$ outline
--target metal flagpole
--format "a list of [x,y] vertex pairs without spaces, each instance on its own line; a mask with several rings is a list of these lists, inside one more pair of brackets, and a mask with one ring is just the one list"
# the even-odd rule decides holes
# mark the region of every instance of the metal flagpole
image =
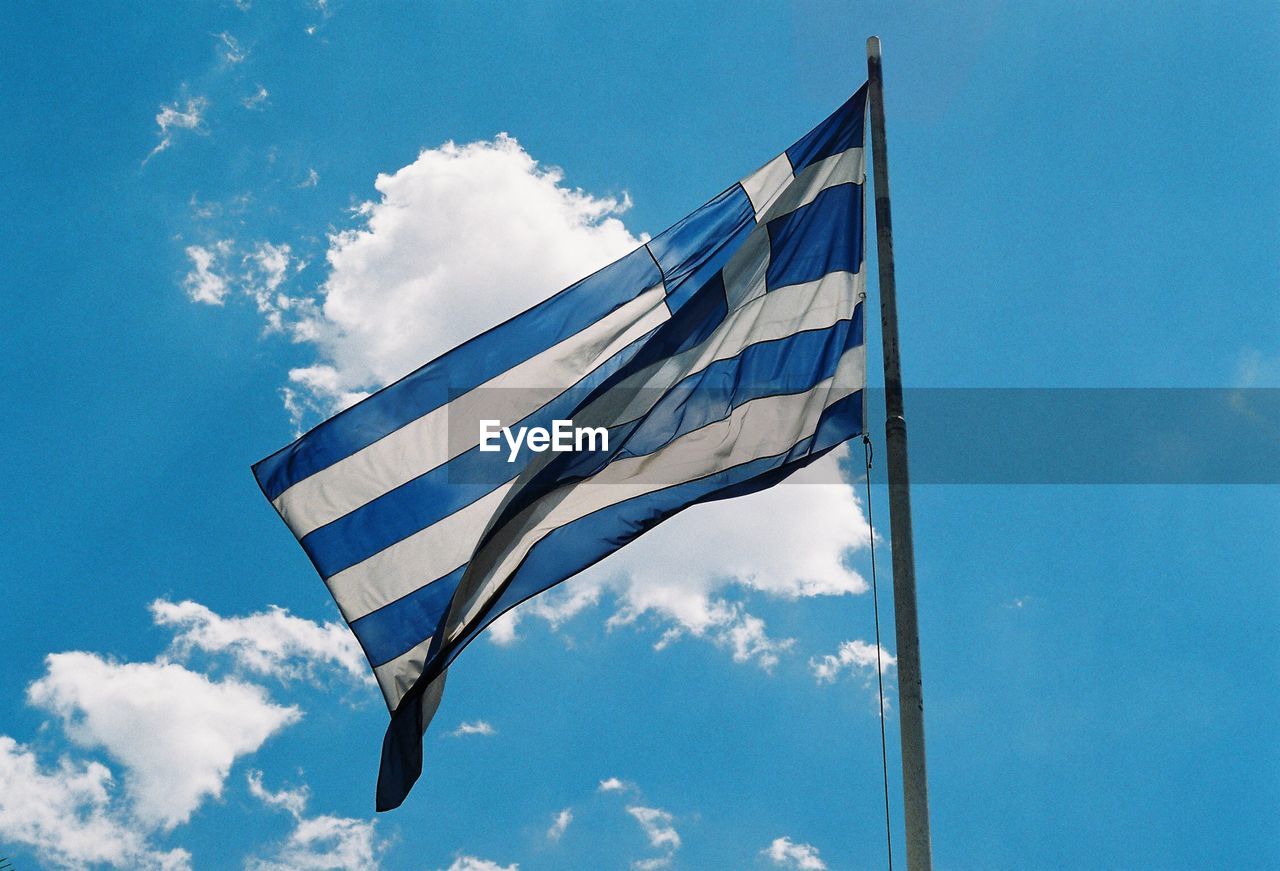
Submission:
[[894,266],[885,129],[880,40],[874,36],[867,40],[868,76],[872,142],[886,411],[886,442],[899,694],[900,726],[908,871],[929,871],[932,867],[926,772],[922,690],[907,453],[907,439],[900,368]]

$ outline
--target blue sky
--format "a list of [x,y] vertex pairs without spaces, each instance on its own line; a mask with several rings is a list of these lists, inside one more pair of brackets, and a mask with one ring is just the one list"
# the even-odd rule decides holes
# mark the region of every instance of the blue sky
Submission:
[[[248,467],[345,398],[389,379],[663,228],[791,143],[862,83],[866,35],[884,39],[905,380],[920,387],[1280,387],[1280,167],[1280,12],[1265,3],[1155,9],[980,3],[955,11],[870,4],[311,4],[188,4],[171,16],[91,3],[12,9],[0,99],[6,172],[0,266],[5,303],[0,588],[0,851],[20,867],[370,867],[429,869],[883,867],[884,852],[874,674],[857,642],[873,637],[862,510],[848,487],[792,487],[732,512],[674,520],[663,561],[639,542],[613,571],[571,582],[460,659],[427,746],[425,777],[404,807],[373,822],[372,797],[385,712],[323,586],[257,489]],[[1280,496],[1274,486],[931,486],[914,492],[935,854],[940,868],[1276,867],[1280,766],[1275,741]],[[556,251],[549,264],[521,253],[524,245]]]

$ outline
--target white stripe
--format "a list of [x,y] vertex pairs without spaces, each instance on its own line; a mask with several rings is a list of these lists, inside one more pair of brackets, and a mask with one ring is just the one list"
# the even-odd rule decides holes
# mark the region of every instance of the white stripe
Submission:
[[[576,426],[626,423],[646,413],[669,386],[719,360],[730,359],[754,343],[779,339],[806,330],[825,329],[850,316],[863,291],[864,276],[841,272],[828,274],[818,281],[779,289],[730,314],[705,342],[635,373],[574,417]],[[331,577],[327,583],[346,620],[355,621],[463,565],[513,482],[508,482],[472,504]],[[539,467],[555,456],[551,451],[538,456]]]
[[446,575],[466,563],[481,534],[513,483],[514,479],[467,506],[351,567],[332,576],[326,582],[345,619],[352,622]]
[[683,482],[695,480],[755,459],[776,455],[813,434],[824,408],[862,388],[865,382],[865,346],[857,346],[844,354],[834,375],[803,393],[764,397],[744,403],[724,419],[687,434],[651,454],[614,461],[594,477],[568,486],[535,502],[510,521],[472,560],[455,596],[445,635],[451,642],[462,634],[534,546],[555,530],[604,508]]
[[759,219],[760,223],[766,223],[811,203],[823,190],[843,184],[862,184],[865,180],[865,161],[863,148],[855,147],[817,162],[805,168],[792,183],[786,186],[768,206],[763,216]]
[[[479,442],[479,420],[483,418],[513,423],[536,410],[557,393],[575,383],[621,349],[670,318],[662,283],[649,289],[585,329],[499,375],[484,384],[417,419],[359,451],[293,485],[274,500],[275,507],[298,539],[472,448]],[[497,388],[532,388],[527,390],[493,391]],[[500,396],[503,407],[494,407]]]
[[780,191],[794,179],[791,163],[784,152],[744,179],[740,182],[752,205],[757,220]]
[[389,709],[394,711],[405,694],[421,674],[425,665],[425,660],[432,639],[429,637],[398,657],[374,668],[373,670]]

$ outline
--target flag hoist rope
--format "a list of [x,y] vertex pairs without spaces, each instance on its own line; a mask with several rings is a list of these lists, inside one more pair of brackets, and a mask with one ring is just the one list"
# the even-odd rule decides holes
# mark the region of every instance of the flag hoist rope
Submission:
[[893,865],[889,781],[888,774],[882,653],[875,548],[875,530],[872,511],[871,476],[872,468],[873,448],[870,436],[864,433],[866,511],[869,535],[871,584],[874,621],[874,641],[876,649],[876,669],[878,693],[881,760],[882,766],[885,828],[888,870],[892,871]]

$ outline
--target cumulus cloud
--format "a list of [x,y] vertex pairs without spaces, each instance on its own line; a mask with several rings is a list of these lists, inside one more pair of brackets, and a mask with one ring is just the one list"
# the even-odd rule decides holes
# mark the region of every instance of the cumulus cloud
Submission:
[[496,728],[486,721],[482,720],[462,722],[457,728],[448,734],[453,737],[459,737],[469,735],[491,736],[497,734]]
[[63,756],[56,768],[44,770],[31,750],[0,734],[0,841],[31,848],[43,864],[55,868],[80,868],[90,865],[104,865],[116,868],[182,871],[191,867],[189,852],[181,849],[159,850],[151,845],[146,836],[123,815],[113,800],[114,784],[110,771],[98,762],[75,762]]
[[250,793],[268,806],[286,811],[293,817],[294,827],[285,840],[272,855],[251,857],[244,866],[250,871],[360,871],[379,868],[378,856],[381,846],[376,836],[376,821],[324,815],[306,817],[305,812],[310,792],[304,787],[273,792],[263,786],[261,772],[252,771],[246,776]]
[[294,187],[299,189],[312,188],[317,186],[319,182],[319,173],[313,168],[309,168],[306,178]]
[[551,825],[548,829],[546,835],[549,840],[558,842],[574,819],[574,816],[571,808],[565,808],[556,814]]
[[225,617],[194,601],[171,602],[160,598],[151,603],[150,608],[155,624],[175,631],[172,650],[182,656],[194,650],[229,656],[244,671],[285,680],[315,676],[317,666],[328,666],[358,681],[371,680],[366,662],[354,637],[346,626],[336,621],[318,623],[292,615],[285,609],[276,606],[242,617]]
[[[872,677],[876,674],[877,654],[877,645],[858,639],[842,642],[839,646],[836,653],[810,659],[809,664],[812,672],[819,683],[832,683],[846,672],[860,674],[864,677]],[[880,657],[881,671],[885,672],[896,664],[896,658],[881,646]]]
[[599,782],[598,787],[598,792],[621,792],[633,788],[630,784],[616,777],[610,777]]
[[207,100],[203,97],[186,98],[185,105],[181,101],[162,106],[160,112],[154,117],[158,128],[159,142],[143,161],[144,165],[154,156],[168,149],[172,144],[175,131],[182,130],[199,130],[203,121],[203,116],[207,106]]
[[271,703],[262,687],[232,679],[216,681],[172,662],[120,663],[86,652],[67,652],[46,656],[46,674],[28,687],[28,702],[58,717],[71,740],[85,748],[102,748],[125,768],[124,785],[136,817],[145,825],[169,829],[187,820],[206,797],[219,797],[234,760],[257,749],[272,735],[300,717],[300,710]]
[[810,844],[793,842],[789,837],[783,836],[773,840],[769,846],[762,851],[776,866],[801,871],[824,871],[828,867],[819,855],[819,851]]

